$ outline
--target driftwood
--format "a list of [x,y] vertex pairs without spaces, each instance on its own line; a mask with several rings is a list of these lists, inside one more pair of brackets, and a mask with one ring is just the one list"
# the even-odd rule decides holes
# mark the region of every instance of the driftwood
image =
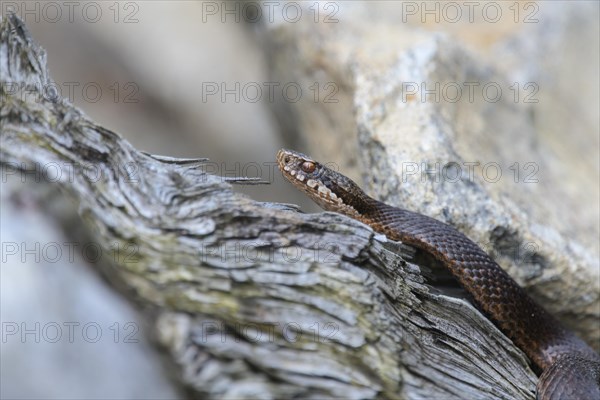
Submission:
[[183,382],[200,396],[270,398],[299,396],[309,398],[493,398],[532,399],[536,378],[527,365],[526,357],[473,307],[464,301],[437,294],[426,284],[417,265],[410,262],[411,250],[401,244],[388,242],[365,225],[333,213],[304,215],[290,205],[259,203],[232,191],[230,183],[249,183],[242,178],[224,178],[204,173],[201,160],[185,160],[154,156],[137,151],[117,134],[94,123],[66,100],[39,91],[51,83],[44,51],[33,42],[22,22],[10,14],[1,23],[1,160],[3,168],[42,171],[59,166],[62,172],[61,185],[78,200],[80,214],[103,247],[118,245],[124,253],[112,260],[111,272],[127,287],[132,298],[156,312],[156,334],[173,359]]

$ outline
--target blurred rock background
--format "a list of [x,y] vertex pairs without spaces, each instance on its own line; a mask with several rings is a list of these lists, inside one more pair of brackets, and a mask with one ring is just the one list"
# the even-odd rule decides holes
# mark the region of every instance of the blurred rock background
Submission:
[[[385,42],[402,30],[427,38],[441,33],[466,51],[478,68],[488,68],[512,82],[538,82],[538,103],[529,105],[539,140],[544,142],[556,174],[564,173],[562,189],[577,210],[564,218],[577,224],[580,243],[597,258],[600,191],[599,144],[599,9],[597,2],[478,2],[470,7],[458,1],[456,9],[441,2],[276,2],[257,8],[258,2],[83,2],[70,6],[60,2],[2,2],[2,14],[15,9],[25,22],[35,40],[47,50],[50,72],[62,94],[102,125],[123,135],[137,148],[151,153],[181,157],[209,157],[207,168],[220,175],[259,175],[273,184],[259,187],[237,187],[257,200],[297,203],[309,212],[319,210],[287,185],[273,167],[274,155],[279,147],[292,147],[333,163],[359,181],[362,176],[358,141],[342,135],[355,131],[351,90],[343,85],[352,80],[352,68],[336,70],[330,60],[357,60],[394,58]],[[148,340],[144,318],[94,272],[94,258],[82,250],[86,243],[77,233],[76,204],[35,177],[26,177],[3,170],[1,202],[2,267],[0,300],[2,328],[1,397],[6,399],[45,398],[175,398],[183,395]],[[362,53],[351,46],[363,29],[375,31]],[[62,257],[43,256],[21,251],[22,249],[62,249]],[[64,243],[76,243],[72,259]],[[344,45],[330,46],[328,39],[335,36]],[[101,339],[93,341],[95,328],[101,327]],[[574,181],[568,169],[583,171]],[[69,323],[74,329],[73,343],[68,340]],[[315,55],[310,64],[302,57],[309,52]],[[338,73],[337,86],[325,86]],[[56,324],[63,335],[54,342]],[[91,323],[90,331],[83,333],[81,327]],[[469,149],[477,155],[479,143]],[[315,58],[322,66],[314,69]],[[338,102],[326,102],[327,95]],[[314,108],[327,111],[312,114]]]

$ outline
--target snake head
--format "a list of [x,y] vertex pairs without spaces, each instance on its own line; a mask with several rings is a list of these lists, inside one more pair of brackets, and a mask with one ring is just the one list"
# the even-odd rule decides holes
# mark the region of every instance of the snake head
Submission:
[[333,211],[351,216],[356,216],[359,203],[362,199],[369,199],[362,190],[350,179],[304,154],[292,150],[282,149],[277,153],[277,163],[284,177],[297,188],[305,193],[315,202],[325,210]]

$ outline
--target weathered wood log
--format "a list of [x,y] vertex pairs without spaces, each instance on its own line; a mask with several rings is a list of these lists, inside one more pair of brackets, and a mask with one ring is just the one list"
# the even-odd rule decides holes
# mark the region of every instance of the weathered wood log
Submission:
[[1,161],[4,168],[42,171],[50,164],[63,169],[61,186],[78,200],[80,214],[101,245],[135,250],[133,256],[113,259],[111,271],[129,288],[131,297],[157,312],[156,333],[177,364],[182,381],[204,397],[267,398],[300,396],[307,398],[532,398],[536,380],[523,354],[483,316],[464,301],[437,294],[425,283],[418,266],[410,262],[411,250],[374,233],[368,226],[331,212],[305,216],[289,205],[259,203],[232,191],[230,183],[245,182],[243,178],[223,178],[202,172],[202,160],[173,159],[140,153],[118,135],[98,125],[64,99],[39,92],[51,82],[44,51],[33,42],[22,22],[14,14],[3,18],[0,28],[1,79]]

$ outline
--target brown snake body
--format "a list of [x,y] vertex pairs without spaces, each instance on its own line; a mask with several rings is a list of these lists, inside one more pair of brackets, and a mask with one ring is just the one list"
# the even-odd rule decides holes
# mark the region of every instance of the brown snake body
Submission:
[[486,314],[531,360],[541,374],[537,387],[537,398],[543,400],[587,400],[600,399],[600,356],[590,347],[540,306],[488,255],[476,244],[450,225],[421,214],[388,205],[369,197],[350,179],[301,153],[281,149],[277,155],[278,165],[285,178],[323,208],[349,216],[364,223],[393,240],[402,242],[429,253],[448,270],[471,296],[476,306]]

